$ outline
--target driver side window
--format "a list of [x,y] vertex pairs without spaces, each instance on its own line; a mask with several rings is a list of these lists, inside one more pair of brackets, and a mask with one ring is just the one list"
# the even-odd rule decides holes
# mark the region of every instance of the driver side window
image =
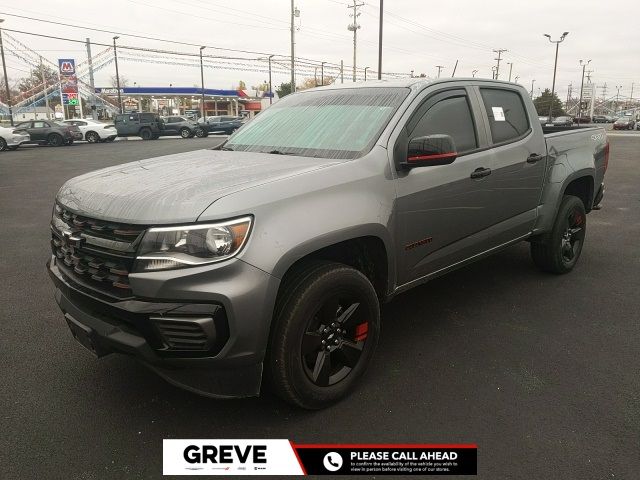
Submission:
[[476,149],[478,145],[475,128],[471,112],[466,96],[452,96],[439,101],[426,111],[422,117],[418,121],[414,129],[410,134],[410,138],[439,134],[443,134],[451,136],[454,141],[458,153],[464,153]]

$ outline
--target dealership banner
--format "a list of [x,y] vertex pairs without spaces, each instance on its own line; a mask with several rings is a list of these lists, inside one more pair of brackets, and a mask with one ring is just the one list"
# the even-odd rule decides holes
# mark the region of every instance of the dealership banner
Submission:
[[163,475],[369,475],[477,475],[477,445],[471,444],[297,444],[288,440],[236,440],[171,439],[163,441]]

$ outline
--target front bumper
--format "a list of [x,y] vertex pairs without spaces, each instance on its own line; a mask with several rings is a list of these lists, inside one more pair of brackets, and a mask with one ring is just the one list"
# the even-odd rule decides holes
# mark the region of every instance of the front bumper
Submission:
[[[53,255],[47,264],[49,273],[56,287],[55,298],[74,337],[83,345],[99,357],[112,353],[121,353],[134,357],[174,385],[202,395],[219,398],[254,396],[259,394],[262,374],[262,364],[266,348],[271,315],[278,284],[277,279],[237,259],[224,266],[205,271],[201,268],[137,274],[138,290],[157,293],[153,299],[139,297],[118,301],[109,301],[91,293],[65,276],[56,265],[57,260]],[[215,338],[209,351],[176,351],[171,349],[155,322],[159,319],[190,318],[194,315],[201,317],[203,313],[215,319]]]

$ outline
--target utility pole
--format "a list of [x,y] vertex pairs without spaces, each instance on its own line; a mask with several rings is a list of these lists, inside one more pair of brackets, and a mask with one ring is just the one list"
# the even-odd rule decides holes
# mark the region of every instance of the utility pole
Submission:
[[454,79],[455,75],[457,69],[458,63],[458,59],[457,59],[455,64],[454,67],[452,74],[452,79],[453,77]]
[[48,86],[47,85],[47,80],[44,71],[43,64],[43,60],[42,56],[39,56],[40,60],[40,62],[39,67],[41,76],[43,83],[43,93],[45,101],[47,119],[50,119],[50,112],[49,101],[47,91]]
[[533,98],[534,88],[534,84],[536,80],[534,79],[532,79],[531,87],[531,91],[530,94],[532,100]]
[[[86,39],[86,46],[88,62],[89,76],[89,81],[91,88],[92,94],[95,95],[94,73],[93,68],[93,62],[91,52],[91,44],[90,39],[88,36]],[[94,108],[92,108],[92,118],[97,121],[97,111],[94,104]]]
[[[2,31],[0,28],[0,54],[2,62],[5,84],[7,103],[9,111],[10,122],[11,126],[14,126],[13,114],[12,109],[11,100],[11,96],[6,66],[2,36]],[[0,19],[0,23],[4,22],[4,19]]]
[[436,65],[437,70],[438,68],[437,78],[440,78],[441,72],[443,68],[444,70],[444,66],[440,65]]
[[203,63],[203,50],[207,47],[202,45],[199,49],[200,68],[201,72],[201,114],[204,123],[206,123],[205,100],[204,74]]
[[291,0],[291,20],[290,18],[291,41],[291,93],[294,93],[296,91],[295,80],[295,18],[300,16],[300,11],[296,8],[294,4],[294,0]]
[[631,87],[631,91],[629,101],[627,108],[631,108],[633,99],[634,82],[633,84],[632,82]]
[[507,81],[511,82],[512,75],[513,63],[514,62],[508,62],[506,63],[510,66],[509,71],[509,80]]
[[571,82],[568,86],[567,95],[566,105],[566,109],[567,111],[569,107],[569,103],[571,99],[572,88],[572,84]]
[[116,84],[119,110],[122,115],[123,111],[123,108],[120,89],[120,84],[118,64],[117,56],[117,52],[116,41],[120,36],[113,36],[113,44],[115,64],[116,74]]
[[582,78],[581,82],[580,95],[578,113],[578,122],[580,122],[582,111],[582,104],[583,92],[584,82],[585,70],[587,66],[591,61],[592,60],[588,60],[585,64],[581,59],[579,63],[582,67]]
[[619,107],[619,98],[620,88],[621,90],[622,86],[616,86],[617,92],[616,99],[615,110],[617,111]]
[[361,14],[358,12],[358,8],[364,5],[364,3],[357,3],[357,0],[353,0],[353,5],[346,7],[349,9],[353,9],[353,13],[349,15],[353,18],[353,23],[348,25],[347,30],[352,31],[353,33],[353,82],[356,82],[356,76],[357,42],[357,30],[362,27],[358,24],[358,18]]
[[367,67],[364,68],[364,80],[366,83],[367,79],[367,69],[371,68],[367,66]]
[[555,92],[555,86],[557,67],[558,54],[559,44],[563,42],[566,37],[570,32],[563,32],[559,40],[555,41],[552,40],[550,34],[544,34],[545,38],[546,36],[551,43],[555,43],[556,47],[555,52],[555,57],[553,78],[551,95],[550,99],[549,114],[549,121],[552,121],[553,105],[553,100]]
[[495,80],[499,79],[499,72],[501,57],[502,53],[509,51],[506,49],[496,49],[498,50],[493,50],[494,53],[497,53],[497,58],[494,59],[498,61],[497,62],[495,73]]
[[321,62],[321,83],[323,87],[324,85],[324,64],[328,62]]
[[344,62],[345,61],[341,60],[340,74],[341,78],[341,82],[343,85],[344,81]]
[[271,106],[273,102],[272,77],[271,60],[274,55],[269,55],[268,58],[269,81],[269,100]]
[[384,13],[383,4],[383,0],[379,0],[380,5],[379,6],[379,34],[378,57],[378,80],[381,80],[382,70],[382,51],[383,29],[383,11]]

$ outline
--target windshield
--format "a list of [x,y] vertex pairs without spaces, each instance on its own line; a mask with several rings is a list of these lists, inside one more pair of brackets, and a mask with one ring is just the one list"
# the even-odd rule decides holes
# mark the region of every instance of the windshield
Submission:
[[305,92],[287,97],[270,107],[233,135],[225,145],[225,149],[329,158],[357,158],[370,150],[393,114],[409,93],[407,88],[365,88],[316,91]]

